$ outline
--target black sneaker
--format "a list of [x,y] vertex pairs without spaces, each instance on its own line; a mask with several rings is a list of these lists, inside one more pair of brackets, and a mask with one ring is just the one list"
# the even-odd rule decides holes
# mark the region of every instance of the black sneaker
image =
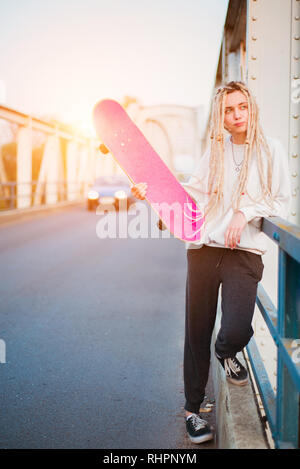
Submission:
[[223,358],[219,357],[216,352],[217,358],[221,364],[225,371],[226,376],[227,380],[233,384],[241,386],[248,384],[248,373],[246,369],[240,362],[236,357],[230,358]]
[[213,434],[211,429],[208,423],[197,414],[192,413],[190,416],[186,417],[186,427],[188,435],[191,441],[196,444],[204,442],[213,439]]

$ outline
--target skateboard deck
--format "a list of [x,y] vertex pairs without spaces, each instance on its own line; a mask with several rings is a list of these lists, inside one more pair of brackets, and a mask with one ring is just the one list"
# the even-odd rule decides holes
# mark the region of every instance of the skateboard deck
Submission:
[[195,242],[200,241],[204,217],[194,201],[182,186],[144,136],[119,103],[113,100],[107,99],[101,101],[95,106],[93,115],[95,128],[99,138],[103,143],[101,152],[106,153],[106,146],[133,184],[143,182],[147,184],[146,200],[172,234],[177,238],[185,242]]

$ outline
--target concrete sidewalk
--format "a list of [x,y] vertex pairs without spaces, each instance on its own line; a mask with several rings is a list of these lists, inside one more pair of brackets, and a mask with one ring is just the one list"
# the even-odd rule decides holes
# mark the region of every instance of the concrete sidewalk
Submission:
[[[224,370],[216,358],[214,352],[214,345],[218,331],[220,327],[221,310],[219,298],[218,312],[212,342],[212,371],[216,402],[216,444],[219,449],[269,449],[269,447],[262,421],[261,421],[251,383],[241,387],[228,383]],[[239,353],[237,357],[246,368],[247,366],[243,353]]]

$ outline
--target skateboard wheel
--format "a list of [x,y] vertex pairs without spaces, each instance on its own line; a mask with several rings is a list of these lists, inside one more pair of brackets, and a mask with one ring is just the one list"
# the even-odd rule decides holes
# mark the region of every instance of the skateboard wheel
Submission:
[[167,228],[166,227],[160,218],[158,222],[157,221],[157,225],[159,229],[159,230],[163,231]]
[[100,144],[99,149],[103,154],[105,154],[109,153],[109,151],[107,147],[103,144]]

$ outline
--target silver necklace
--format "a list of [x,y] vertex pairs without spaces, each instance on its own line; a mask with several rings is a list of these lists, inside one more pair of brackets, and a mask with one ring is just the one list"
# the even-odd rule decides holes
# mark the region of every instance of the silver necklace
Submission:
[[238,172],[239,172],[241,168],[240,167],[242,164],[243,162],[243,158],[242,161],[239,163],[236,162],[234,153],[233,144],[232,140],[231,139],[232,152],[233,160],[236,167],[235,166],[235,171]]

